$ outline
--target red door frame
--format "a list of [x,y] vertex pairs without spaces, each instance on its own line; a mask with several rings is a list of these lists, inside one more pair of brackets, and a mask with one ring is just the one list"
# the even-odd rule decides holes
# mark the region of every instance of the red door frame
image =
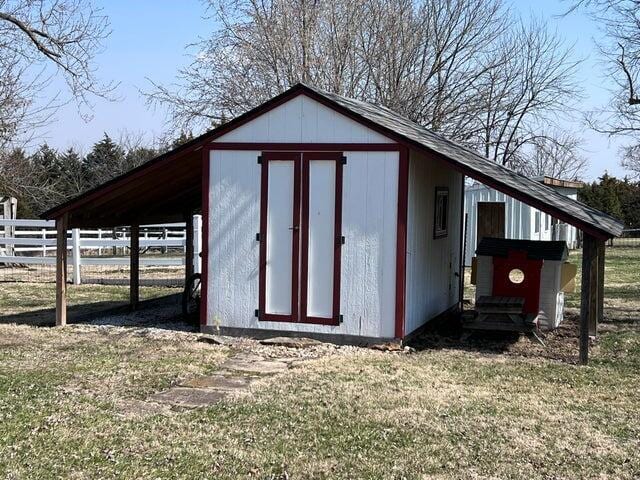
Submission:
[[[298,322],[299,266],[300,244],[300,184],[301,154],[297,152],[262,152],[261,159],[261,190],[259,268],[259,320],[264,321]],[[292,227],[292,258],[291,309],[291,315],[266,313],[266,276],[267,244],[268,240],[267,231],[269,161],[293,161],[294,167],[293,210]]]
[[201,323],[206,326],[207,295],[208,247],[209,175],[210,151],[219,150],[287,151],[300,152],[339,151],[345,152],[354,151],[399,151],[398,205],[396,253],[396,288],[395,311],[395,338],[404,338],[406,299],[406,253],[407,231],[408,189],[409,161],[409,149],[406,144],[396,143],[377,143],[371,144],[361,143],[321,144],[307,143],[276,143],[225,142],[213,143],[203,146],[203,223],[203,265],[202,269],[203,293],[201,300]]

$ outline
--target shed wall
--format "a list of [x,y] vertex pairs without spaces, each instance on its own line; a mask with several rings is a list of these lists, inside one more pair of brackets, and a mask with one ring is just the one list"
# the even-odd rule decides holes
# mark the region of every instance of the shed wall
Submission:
[[254,142],[277,143],[396,143],[384,136],[304,95],[300,95],[258,117],[250,122],[235,129],[216,139],[217,142]]
[[[461,174],[412,150],[409,159],[409,185],[407,231],[407,253],[406,310],[405,333],[410,333],[434,317],[455,305],[458,300],[460,260],[460,235],[462,191],[462,178]],[[443,238],[434,239],[434,216],[436,187],[449,187],[448,222],[448,235]]]
[[[505,237],[511,239],[542,240],[554,240],[551,216],[540,211],[501,192],[483,185],[475,185],[465,189],[465,213],[468,217],[466,237],[465,266],[470,266],[477,247],[477,202],[505,202]],[[566,229],[566,240],[569,248],[577,248],[577,229],[571,225],[565,224],[562,228]],[[576,190],[557,187],[553,187],[559,192],[575,200],[577,196]],[[539,215],[540,229],[536,228],[536,215]]]
[[227,150],[210,152],[208,293],[207,324],[231,327],[339,334],[390,338],[394,336],[395,314],[395,282],[399,152],[344,152],[347,159],[343,172],[342,232],[346,243],[342,246],[340,310],[344,322],[337,326],[325,326],[308,324],[258,321],[254,313],[258,305],[259,244],[256,239],[260,221],[260,167],[257,163],[258,151],[236,151]]

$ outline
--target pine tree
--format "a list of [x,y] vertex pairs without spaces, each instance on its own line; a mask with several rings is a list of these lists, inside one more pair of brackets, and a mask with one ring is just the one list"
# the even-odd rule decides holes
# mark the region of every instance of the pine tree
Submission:
[[85,177],[89,187],[94,187],[116,176],[121,172],[125,157],[125,151],[105,133],[103,139],[95,144],[90,152],[86,156],[83,163],[85,170]]

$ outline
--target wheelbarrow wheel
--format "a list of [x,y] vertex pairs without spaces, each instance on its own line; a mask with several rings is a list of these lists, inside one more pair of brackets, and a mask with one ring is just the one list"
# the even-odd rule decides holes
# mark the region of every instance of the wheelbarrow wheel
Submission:
[[197,320],[200,307],[201,285],[201,273],[192,274],[187,281],[182,296],[182,312],[185,318],[189,320]]

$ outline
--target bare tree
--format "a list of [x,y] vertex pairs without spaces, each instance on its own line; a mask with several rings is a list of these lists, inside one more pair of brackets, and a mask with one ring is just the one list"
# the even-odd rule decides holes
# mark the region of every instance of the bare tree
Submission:
[[180,71],[178,84],[169,86],[154,84],[146,96],[151,104],[161,104],[169,108],[172,125],[182,130],[197,130],[219,124],[260,103],[301,80],[330,91],[384,105],[431,129],[484,152],[486,156],[506,165],[517,166],[516,154],[539,136],[540,125],[547,126],[568,111],[579,90],[573,79],[576,65],[570,49],[540,21],[522,22],[498,0],[208,0],[209,12],[222,26],[209,37],[192,46],[198,51],[191,65]]
[[85,117],[89,116],[91,97],[109,97],[115,85],[102,83],[97,79],[94,61],[95,56],[100,50],[100,44],[109,34],[107,18],[87,0],[0,0],[0,145],[21,138],[21,133],[32,132],[46,121],[53,112],[64,100],[63,95],[54,96],[36,105],[41,90],[58,72],[64,79],[71,95]]
[[530,176],[540,176],[544,175],[567,180],[579,180],[583,177],[587,163],[582,151],[580,139],[570,133],[558,130],[553,130],[536,136],[528,147],[529,152],[526,153],[527,160],[524,165],[524,173]]
[[631,139],[631,143],[621,149],[622,158],[621,165],[640,177],[640,5],[640,0],[578,0],[572,4],[570,11],[584,9],[602,29],[603,39],[598,45],[606,64],[605,73],[612,82],[613,86],[609,105],[588,113],[586,118],[589,126],[598,132],[611,136],[618,136]]

